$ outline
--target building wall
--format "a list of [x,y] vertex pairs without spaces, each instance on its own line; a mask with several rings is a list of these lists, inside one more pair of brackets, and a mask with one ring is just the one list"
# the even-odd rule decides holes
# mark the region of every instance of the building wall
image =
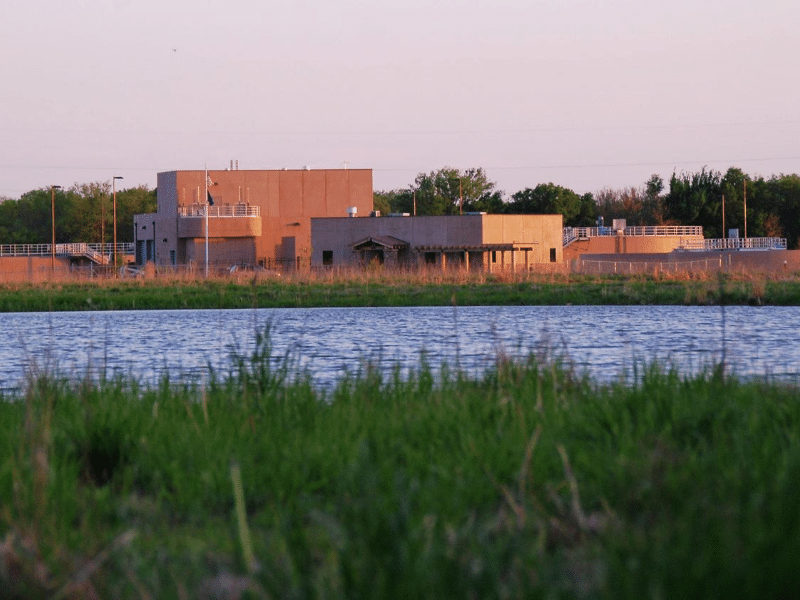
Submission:
[[[304,261],[311,255],[310,217],[346,216],[348,207],[355,206],[358,214],[367,215],[373,207],[372,171],[368,169],[335,169],[331,170],[209,170],[208,174],[213,184],[208,188],[216,206],[223,210],[241,203],[259,207],[260,217],[209,217],[209,262],[227,266],[244,262]],[[204,170],[158,173],[158,212],[153,215],[136,215],[135,220],[137,240],[154,240],[156,264],[170,264],[173,256],[179,264],[205,262],[205,223],[203,217],[178,217],[178,207],[206,207]]]
[[[311,225],[313,246],[311,264],[320,267],[323,263],[323,252],[331,252],[333,265],[354,265],[359,258],[352,253],[352,245],[370,237],[390,236],[409,243],[412,248],[426,247],[473,248],[487,244],[506,244],[515,243],[529,245],[533,250],[528,253],[528,263],[550,263],[550,248],[555,249],[556,262],[562,262],[561,237],[562,215],[465,215],[455,216],[336,218],[312,218]],[[525,264],[525,252],[517,251],[512,261],[511,252],[506,252],[501,263],[506,266]],[[488,266],[488,256],[481,256],[481,252],[470,252],[469,262],[474,268],[478,261],[486,261],[483,266]],[[450,261],[457,257],[449,256]]]
[[576,240],[564,249],[564,258],[568,261],[576,259],[585,254],[628,254],[651,253],[667,253],[676,249],[686,240],[703,240],[702,236],[602,236],[600,237],[592,237],[587,240]]
[[[484,243],[515,243],[526,244],[533,243],[531,252],[528,258],[529,262],[536,263],[542,263],[551,262],[550,257],[551,250],[555,250],[555,263],[561,263],[563,259],[563,246],[562,237],[563,215],[486,215],[482,217],[484,225]],[[521,265],[524,261],[524,253],[516,251],[515,262]]]

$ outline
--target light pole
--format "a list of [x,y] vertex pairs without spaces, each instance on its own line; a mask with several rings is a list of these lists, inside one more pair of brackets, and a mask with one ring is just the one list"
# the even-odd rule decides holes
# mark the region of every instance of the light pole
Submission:
[[51,272],[54,272],[55,256],[55,189],[61,189],[61,186],[57,185],[53,185],[51,188],[51,223],[52,227],[51,250]]
[[117,264],[117,223],[116,200],[116,196],[115,181],[123,179],[123,176],[113,176],[112,180],[113,200],[113,253],[114,267],[116,270]]

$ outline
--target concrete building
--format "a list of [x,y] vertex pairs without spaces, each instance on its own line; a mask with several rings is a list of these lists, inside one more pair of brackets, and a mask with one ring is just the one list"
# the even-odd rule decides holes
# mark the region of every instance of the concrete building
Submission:
[[702,226],[654,226],[628,227],[624,220],[615,220],[612,227],[564,228],[564,259],[569,262],[589,255],[602,254],[642,254],[665,253],[680,249],[693,244],[702,244],[704,240]]
[[311,218],[312,266],[352,266],[376,263],[394,267],[417,267],[426,265],[438,268],[456,267],[487,271],[500,270],[526,270],[534,265],[562,263],[562,215],[500,215],[478,213],[453,216],[378,216],[359,218]]
[[260,265],[266,268],[295,267],[309,260],[311,252],[311,217],[348,215],[348,210],[367,215],[373,207],[372,171],[368,169],[305,170],[210,170],[208,192],[214,203],[209,207],[206,195],[206,172],[202,170],[161,172],[157,177],[157,213],[135,215],[136,263],[153,262],[157,265],[195,265],[201,268],[205,263],[206,233],[206,210],[208,206],[208,244],[209,264],[215,267],[229,267],[236,264]]

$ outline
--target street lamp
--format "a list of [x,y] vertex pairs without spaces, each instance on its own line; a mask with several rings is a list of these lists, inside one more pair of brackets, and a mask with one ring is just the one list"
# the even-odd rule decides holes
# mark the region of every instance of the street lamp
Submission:
[[55,189],[61,189],[61,186],[57,185],[51,185],[51,222],[52,228],[51,251],[51,272],[54,272],[55,260]]
[[116,201],[116,196],[115,181],[123,179],[123,176],[113,176],[112,180],[113,200],[113,254],[114,264],[115,270],[117,265],[117,224]]

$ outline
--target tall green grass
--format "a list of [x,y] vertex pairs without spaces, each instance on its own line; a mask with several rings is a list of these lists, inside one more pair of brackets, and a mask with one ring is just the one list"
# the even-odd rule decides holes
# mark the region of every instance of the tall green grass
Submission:
[[228,278],[194,279],[165,277],[148,280],[99,280],[91,282],[0,285],[0,312],[99,310],[173,309],[384,306],[481,305],[629,305],[636,304],[717,305],[723,297],[728,304],[751,305],[800,305],[800,283],[794,274],[775,276],[760,274],[724,274],[719,277],[701,273],[681,278],[658,276],[598,276],[522,273],[421,272],[417,273],[387,271],[363,273],[298,273],[282,278],[239,280]]
[[0,598],[170,597],[346,598],[674,598],[785,597],[793,584],[800,545],[800,394],[795,386],[727,377],[721,368],[691,378],[651,365],[631,384],[600,385],[540,356],[517,362],[499,356],[495,368],[480,379],[422,363],[414,373],[385,375],[368,364],[327,391],[317,390],[289,358],[275,361],[267,334],[260,336],[253,356],[234,358],[229,372],[213,374],[203,389],[168,380],[153,389],[120,379],[66,381],[49,374],[31,382],[24,397],[0,402]]

